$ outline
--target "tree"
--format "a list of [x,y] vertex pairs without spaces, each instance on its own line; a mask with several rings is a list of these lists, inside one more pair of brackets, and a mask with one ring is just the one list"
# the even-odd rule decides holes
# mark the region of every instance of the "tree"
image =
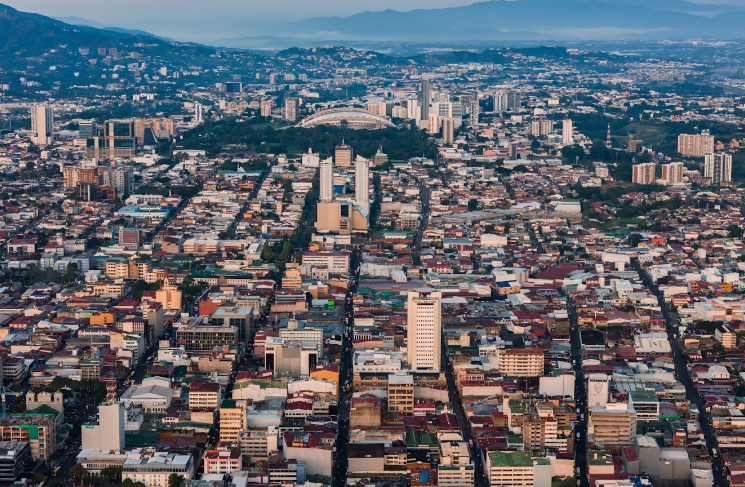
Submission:
[[478,207],[478,200],[474,199],[470,199],[468,202],[468,210],[471,211],[475,211]]
[[78,478],[82,479],[83,477],[88,476],[88,472],[85,468],[78,464],[76,464],[71,467],[70,468],[68,472],[71,477]]
[[745,232],[741,226],[734,224],[730,225],[725,229],[728,231],[728,237],[731,238],[742,238],[745,233]]
[[132,487],[147,487],[144,483],[140,482],[136,482],[132,484]]
[[132,487],[133,485],[133,483],[131,479],[127,478],[121,482],[121,487]]
[[181,487],[182,483],[183,483],[184,477],[175,473],[173,473],[169,476],[168,481],[168,487]]
[[639,244],[643,239],[642,235],[638,234],[635,233],[628,236],[628,240],[631,247],[638,247]]

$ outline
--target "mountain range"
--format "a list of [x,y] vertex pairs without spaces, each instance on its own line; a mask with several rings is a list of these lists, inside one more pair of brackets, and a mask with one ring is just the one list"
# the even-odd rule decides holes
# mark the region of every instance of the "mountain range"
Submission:
[[459,7],[436,9],[424,9],[402,12],[391,10],[376,12],[364,12],[347,17],[320,17],[270,26],[262,35],[328,40],[339,39],[421,42],[445,42],[457,40],[556,40],[611,39],[655,40],[708,39],[728,40],[745,38],[745,8],[731,5],[704,5],[678,0],[492,0]]

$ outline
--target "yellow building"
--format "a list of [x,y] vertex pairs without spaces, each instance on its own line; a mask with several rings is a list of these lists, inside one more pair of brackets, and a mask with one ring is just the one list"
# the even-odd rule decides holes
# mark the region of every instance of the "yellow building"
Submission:
[[156,297],[155,301],[161,304],[165,310],[180,310],[182,306],[182,293],[176,286],[167,283],[162,286],[160,290],[156,291]]
[[339,385],[339,373],[338,366],[329,366],[322,369],[317,369],[310,372],[310,377],[328,380],[335,382],[337,385],[337,390]]
[[99,312],[91,315],[90,320],[90,326],[107,326],[114,323],[116,318],[114,312]]

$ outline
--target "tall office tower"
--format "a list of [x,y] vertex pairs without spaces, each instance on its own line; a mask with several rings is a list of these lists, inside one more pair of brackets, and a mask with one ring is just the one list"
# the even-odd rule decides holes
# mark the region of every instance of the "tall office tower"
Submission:
[[289,97],[285,99],[285,120],[292,122],[294,122],[297,120],[299,104],[299,99],[297,98]]
[[418,94],[418,101],[421,108],[421,120],[429,120],[429,107],[431,94],[430,93],[430,81],[426,78],[422,78],[421,88]]
[[441,363],[441,344],[442,340],[441,319],[442,293],[426,288],[408,292],[407,309],[407,358],[411,372],[439,372]]
[[537,137],[542,136],[546,136],[552,133],[553,129],[553,123],[548,120],[539,119],[532,121],[531,128],[532,135]]
[[201,104],[197,102],[195,104],[195,112],[194,121],[196,124],[200,124],[204,122],[203,115],[203,108]]
[[638,184],[653,184],[655,181],[655,167],[656,167],[654,163],[645,163],[641,164],[637,164],[632,167],[632,182]]
[[684,168],[682,162],[677,162],[673,163],[662,165],[662,172],[661,179],[665,181],[666,184],[671,185],[678,184],[682,183],[683,179],[683,174]]
[[608,399],[608,382],[609,384],[608,376],[604,374],[590,374],[588,380],[588,407],[597,406],[606,406]]
[[325,203],[333,201],[333,162],[331,157],[320,162],[320,173],[319,177],[320,181],[320,192],[319,197],[320,201]]
[[134,188],[133,171],[131,167],[120,167],[116,168],[109,168],[103,169],[103,185],[111,187],[116,190],[116,195],[119,196],[130,194]]
[[261,114],[262,117],[271,117],[272,107],[272,102],[270,101],[262,101],[260,106]]
[[573,134],[573,127],[571,119],[565,119],[563,122],[562,137],[563,135],[563,145],[574,145]]
[[451,111],[450,118],[452,118],[454,123],[454,127],[460,128],[462,125],[462,116],[464,112],[464,107],[460,101],[451,103]]
[[125,445],[125,407],[123,403],[115,402],[100,405],[98,408],[98,418],[96,423],[87,425],[83,427],[81,432],[83,449],[90,450],[99,450],[112,451],[123,450]]
[[454,122],[452,118],[448,117],[448,118],[443,119],[443,140],[445,144],[452,144],[454,140]]
[[702,157],[708,154],[714,153],[714,149],[715,141],[714,136],[711,136],[708,131],[702,131],[702,134],[680,134],[678,138],[678,151],[682,156],[693,157]]
[[79,122],[79,133],[78,138],[85,139],[93,137],[97,135],[97,126],[95,120],[90,120],[88,121],[83,121]]
[[355,199],[356,205],[364,209],[364,215],[368,217],[370,208],[369,203],[369,161],[357,154],[355,165],[356,165],[355,186]]
[[406,100],[407,116],[408,119],[416,120],[420,120],[421,114],[420,106],[418,100],[410,99],[411,100]]
[[732,156],[731,154],[719,152],[720,153],[711,153],[705,155],[705,167],[704,178],[709,184],[717,186],[723,185],[731,182],[732,164]]
[[136,146],[136,141],[134,131],[134,121],[130,120],[107,120],[103,126],[103,137],[95,136],[87,140],[86,156],[92,158],[123,158],[134,157]]
[[436,134],[440,132],[440,117],[435,113],[430,113],[429,117],[428,130],[430,134]]
[[335,153],[334,162],[337,167],[351,167],[353,159],[353,151],[351,147],[345,144],[343,140],[341,145],[335,147]]
[[37,145],[42,146],[51,145],[53,138],[53,110],[51,107],[40,105],[31,107],[32,135],[32,142]]

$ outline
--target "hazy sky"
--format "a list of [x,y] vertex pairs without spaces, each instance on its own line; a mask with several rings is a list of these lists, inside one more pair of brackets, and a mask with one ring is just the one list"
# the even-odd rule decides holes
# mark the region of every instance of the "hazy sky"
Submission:
[[[172,37],[178,40],[202,42],[218,38],[250,36],[256,35],[255,27],[285,20],[296,20],[317,16],[346,16],[367,10],[384,10],[389,8],[401,11],[422,8],[439,8],[472,4],[480,0],[33,0],[0,0],[4,3],[22,11],[30,11],[53,17],[77,16],[109,26],[145,30],[154,34]],[[745,5],[745,0],[688,0],[699,3],[724,3]]]

